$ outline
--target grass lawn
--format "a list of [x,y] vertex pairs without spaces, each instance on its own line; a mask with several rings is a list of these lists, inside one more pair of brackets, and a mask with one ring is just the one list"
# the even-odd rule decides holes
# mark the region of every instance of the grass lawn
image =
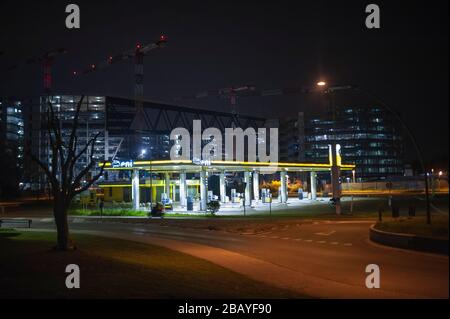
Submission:
[[[48,232],[20,232],[12,231],[0,231],[0,298],[295,298],[302,297],[293,292],[279,289],[260,283],[221,267],[200,259],[164,248],[122,240],[105,238],[87,235],[72,235],[80,249],[72,252],[55,252],[50,249],[54,243],[56,234]],[[77,264],[80,268],[81,288],[69,290],[65,286],[65,267],[69,264]]]
[[[103,216],[140,216],[144,217],[147,216],[147,212],[124,208],[113,209],[111,208],[107,208],[103,209]],[[81,216],[100,216],[100,213],[101,214],[99,209],[87,209],[78,208],[69,210],[69,215]]]
[[[384,197],[356,198],[353,202],[353,210],[351,213],[351,200],[347,197],[342,202],[342,215],[336,216],[334,207],[329,205],[327,201],[319,202],[302,206],[281,208],[274,208],[270,217],[275,218],[291,218],[320,219],[363,218],[374,219],[378,218],[378,211],[381,210],[384,218],[391,216],[391,209],[388,205],[388,199]],[[166,212],[165,217],[197,219],[217,220],[236,219],[267,219],[269,216],[269,208],[267,207],[266,211],[257,212],[249,210],[245,217],[241,211],[234,215],[221,215],[220,212],[214,216],[209,213],[200,213],[189,214]],[[408,207],[413,204],[416,208],[416,212],[417,216],[425,216],[425,202],[422,198],[415,196],[401,196],[393,198],[393,202],[400,207],[400,216],[408,216]],[[148,213],[141,211],[137,211],[127,208],[106,208],[103,213],[104,217],[113,216],[135,216],[146,217]],[[448,211],[448,196],[436,196],[432,199],[432,203],[442,211]],[[91,216],[100,216],[99,209],[91,209],[85,210],[79,208],[70,210],[70,215]]]
[[375,228],[380,230],[385,231],[397,233],[412,234],[422,236],[447,239],[449,238],[449,220],[448,216],[440,215],[432,215],[432,221],[431,225],[427,225],[425,217],[406,218],[390,219],[376,224]]

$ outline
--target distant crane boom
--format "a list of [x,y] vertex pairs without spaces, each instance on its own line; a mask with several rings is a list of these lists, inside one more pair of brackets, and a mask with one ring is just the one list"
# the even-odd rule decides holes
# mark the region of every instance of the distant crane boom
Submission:
[[218,89],[216,90],[210,90],[198,93],[194,95],[182,97],[181,99],[198,99],[210,97],[214,97],[228,99],[230,100],[231,112],[236,115],[238,114],[237,107],[237,96],[243,96],[252,95],[256,91],[256,87],[252,85],[244,85],[240,86],[236,86]]
[[36,57],[32,57],[27,59],[22,63],[17,64],[12,66],[7,69],[7,71],[12,71],[17,69],[23,66],[33,64],[41,64],[43,67],[43,78],[44,90],[45,94],[50,94],[52,87],[52,75],[53,63],[55,58],[60,55],[67,54],[68,50],[64,48],[58,48],[60,49],[55,49],[47,52],[40,56]]

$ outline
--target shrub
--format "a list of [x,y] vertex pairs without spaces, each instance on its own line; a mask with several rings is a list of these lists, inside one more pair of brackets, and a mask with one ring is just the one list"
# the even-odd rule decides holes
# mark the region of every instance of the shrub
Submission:
[[151,209],[151,216],[156,217],[162,217],[164,212],[164,207],[163,203],[159,202],[157,202],[155,206]]
[[209,211],[213,216],[220,208],[220,202],[216,200],[214,200],[207,203],[207,211]]

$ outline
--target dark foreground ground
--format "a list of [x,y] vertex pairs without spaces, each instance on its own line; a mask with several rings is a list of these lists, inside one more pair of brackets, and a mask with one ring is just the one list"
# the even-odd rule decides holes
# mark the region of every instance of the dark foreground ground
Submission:
[[[261,296],[293,296],[292,290],[299,296],[328,298],[448,298],[448,256],[422,253],[376,245],[369,240],[369,227],[377,221],[378,209],[388,202],[384,199],[362,199],[355,202],[353,213],[336,217],[327,203],[315,203],[300,209],[288,206],[285,212],[279,210],[270,216],[207,218],[169,218],[165,219],[131,218],[98,218],[74,216],[69,217],[72,234],[86,234],[109,238],[102,240],[108,253],[95,253],[96,240],[86,240],[76,237],[81,253],[93,254],[84,268],[97,267],[96,262],[104,269],[110,269],[110,262],[123,261],[116,250],[115,240],[130,240],[141,244],[134,250],[136,255],[127,259],[133,261],[130,265],[146,268],[146,263],[134,262],[152,254],[144,252],[156,245],[210,262],[221,270],[227,269],[234,274],[240,274],[242,281],[261,282],[278,289],[256,294],[255,290],[245,290],[252,285],[231,284],[227,277],[198,271],[187,262],[180,267],[171,268],[170,263],[164,267],[151,265],[149,269],[158,269],[162,274],[167,269],[174,275],[178,270],[182,274],[175,276],[177,284],[162,275],[144,286],[138,279],[121,278],[130,274],[121,268],[111,271],[105,279],[101,270],[95,273],[104,289],[108,291],[108,282],[116,275],[119,287],[124,282],[130,286],[121,289],[133,290],[127,297],[138,296],[139,287],[145,286],[147,297],[156,296],[155,286],[162,297],[175,296],[174,291],[179,288],[188,297],[214,298],[218,296],[256,297]],[[12,217],[30,216],[33,220],[32,229],[42,231],[54,231],[54,224],[50,212],[40,215],[34,210],[27,210],[19,207],[15,212],[6,213]],[[381,270],[381,289],[369,289],[365,286],[366,274],[365,269],[368,264],[377,264]],[[424,201],[415,197],[419,217],[410,220],[406,215],[410,199],[402,201],[401,216],[404,221],[424,220]],[[442,198],[433,202],[442,212],[433,212],[433,227],[438,226],[437,219],[446,218],[448,227],[448,199]],[[46,254],[51,243],[34,250],[45,256],[39,262],[45,265],[50,258]],[[1,253],[0,267],[4,267],[6,259],[10,264],[15,251]],[[212,287],[210,291],[203,285],[205,278],[211,278]],[[389,211],[384,209],[383,220],[388,221]],[[32,283],[38,272],[29,272],[35,276],[26,282]],[[435,234],[435,228],[421,227],[422,230],[430,230]],[[59,268],[52,271],[59,274],[64,271]],[[152,262],[162,259],[156,254]],[[38,269],[43,273],[47,271],[44,267]],[[13,261],[9,269],[15,270]],[[88,296],[98,296],[94,293]]]
[[[121,240],[85,235],[74,235],[73,237],[81,248],[73,252],[55,252],[50,249],[54,242],[55,233],[0,231],[0,298],[205,298],[297,298],[301,295],[286,290],[274,288],[268,285],[258,282],[206,261],[161,247]],[[78,264],[81,272],[81,288],[69,290],[65,285],[66,274],[65,269],[68,264]]]

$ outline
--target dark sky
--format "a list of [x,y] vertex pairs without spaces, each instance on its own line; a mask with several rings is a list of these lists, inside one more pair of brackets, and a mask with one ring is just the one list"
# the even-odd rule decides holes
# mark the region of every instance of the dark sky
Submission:
[[[32,96],[42,92],[42,68],[30,65],[13,72],[3,71],[9,66],[54,48],[65,47],[71,51],[56,61],[54,69],[54,90],[63,93],[81,93],[126,96],[133,95],[133,67],[131,62],[124,62],[74,80],[71,71],[81,69],[108,56],[134,47],[137,42],[146,43],[155,41],[162,33],[170,39],[167,47],[151,54],[145,60],[145,98],[173,102],[174,98],[207,90],[249,84],[265,89],[314,84],[320,77],[331,83],[353,83],[368,88],[398,111],[413,130],[428,160],[448,159],[448,1],[348,1],[132,1],[6,1],[0,3],[0,50],[5,52],[0,58],[0,96]],[[267,117],[276,117],[292,115],[301,110],[313,113],[320,109],[323,101],[321,97],[280,96],[259,98],[241,98],[239,105],[239,112]],[[81,7],[81,30],[69,30],[65,28],[65,5],[75,3]],[[381,30],[365,29],[365,5],[375,3],[381,7]],[[207,99],[184,103],[214,109],[225,110],[229,107],[225,100]]]

